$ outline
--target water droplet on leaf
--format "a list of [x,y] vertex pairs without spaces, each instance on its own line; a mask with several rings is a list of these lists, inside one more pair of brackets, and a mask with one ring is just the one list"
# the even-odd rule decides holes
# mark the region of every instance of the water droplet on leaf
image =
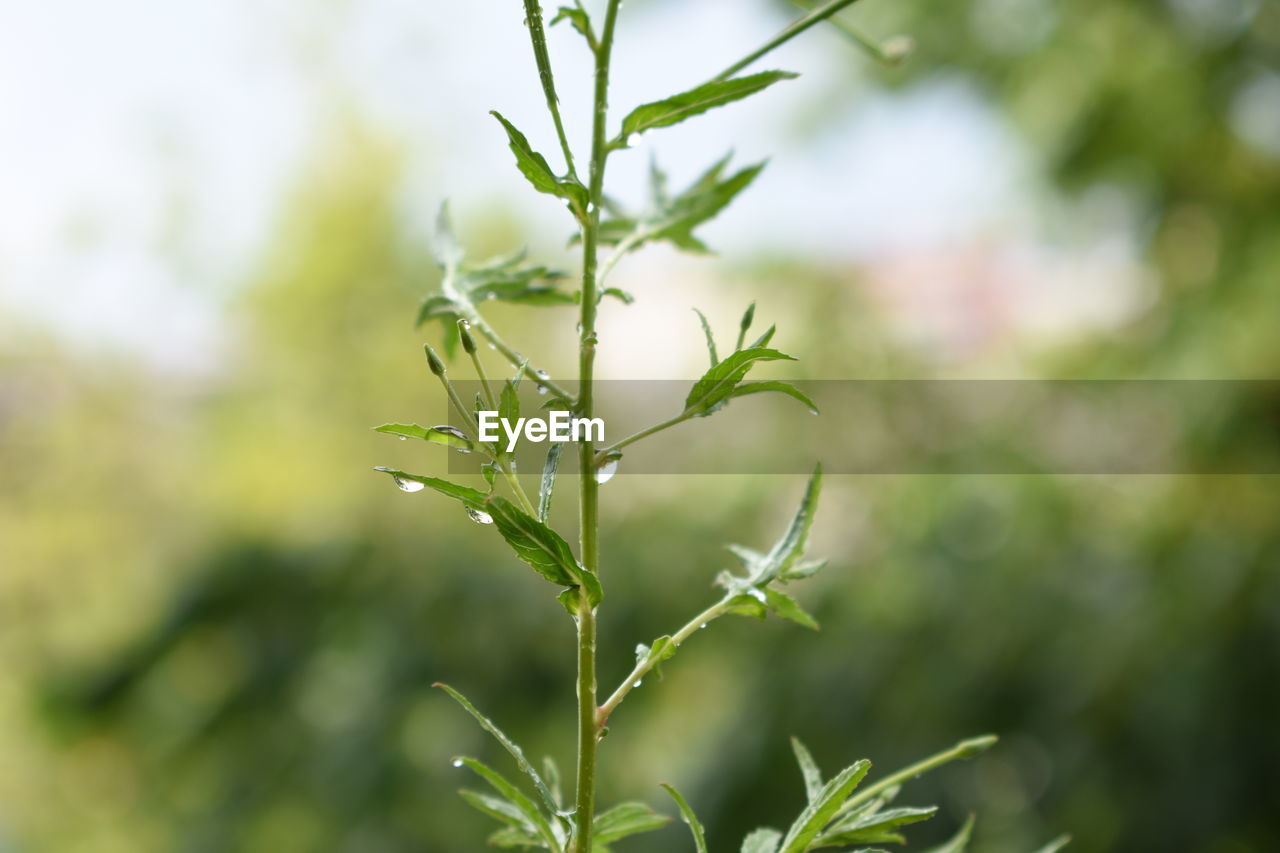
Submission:
[[536,393],[539,395],[545,396],[549,390],[547,386],[540,384],[536,386]]
[[393,479],[397,487],[402,491],[409,493],[421,491],[425,488],[425,484],[420,482],[393,475]]
[[463,760],[459,759],[454,759],[451,763],[454,768],[461,768],[464,764]]
[[753,598],[762,603],[766,602],[766,596],[759,588],[752,588],[748,594]]
[[466,507],[466,515],[473,521],[480,524],[492,524],[493,520],[492,516],[486,512],[470,507]]

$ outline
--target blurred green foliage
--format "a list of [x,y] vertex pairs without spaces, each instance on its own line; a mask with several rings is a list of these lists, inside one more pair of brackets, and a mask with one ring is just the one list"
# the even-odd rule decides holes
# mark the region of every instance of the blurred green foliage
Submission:
[[[34,333],[13,331],[0,346],[0,654],[0,849],[66,851],[474,851],[488,827],[454,798],[449,756],[462,751],[501,763],[481,733],[429,683],[455,683],[535,755],[572,751],[572,635],[559,607],[493,536],[479,536],[455,506],[394,491],[373,464],[432,470],[421,451],[370,432],[374,423],[442,414],[410,329],[416,300],[432,275],[425,247],[397,219],[401,161],[393,145],[347,127],[307,170],[271,250],[234,309],[240,340],[223,376],[195,385],[119,363],[87,362]],[[801,594],[825,628],[819,636],[781,624],[734,620],[705,633],[618,713],[603,752],[604,800],[655,797],[657,781],[676,782],[706,823],[712,849],[725,849],[758,823],[783,823],[800,805],[786,734],[800,735],[828,769],[864,756],[891,768],[978,731],[1000,732],[1000,749],[922,782],[912,799],[944,806],[914,837],[943,838],[973,810],[979,851],[1023,851],[1066,829],[1079,850],[1254,852],[1280,849],[1275,773],[1280,761],[1280,497],[1273,477],[937,477],[833,478],[814,535],[833,564]],[[1082,341],[1043,365],[1052,375],[1078,377],[1271,377],[1280,361],[1280,159],[1239,133],[1239,93],[1280,58],[1280,8],[1270,3],[966,1],[867,7],[867,29],[915,34],[921,60],[879,74],[891,88],[943,73],[970,79],[1004,109],[1064,193],[1116,187],[1140,210],[1144,258],[1160,285],[1158,301],[1125,333]],[[605,686],[626,673],[634,643],[667,632],[713,594],[708,584],[728,557],[709,541],[754,542],[783,519],[794,490],[767,478],[619,478],[607,488],[603,535],[609,604],[601,627]],[[799,351],[811,376],[848,375],[867,346],[898,376],[919,376],[922,367],[896,350],[847,273],[792,262],[785,269],[809,335]],[[681,850],[683,826],[636,838],[628,850]],[[1243,402],[1232,418],[1241,441],[1275,442]],[[503,250],[518,238],[500,221],[483,235]],[[747,285],[760,290],[779,273],[764,266]]]

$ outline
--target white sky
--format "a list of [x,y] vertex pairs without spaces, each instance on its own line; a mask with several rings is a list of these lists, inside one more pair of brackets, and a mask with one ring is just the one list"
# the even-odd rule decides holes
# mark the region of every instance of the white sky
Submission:
[[[407,197],[416,212],[432,211],[447,196],[465,219],[497,201],[511,204],[544,236],[560,241],[566,229],[557,203],[531,194],[519,179],[488,109],[501,109],[558,165],[519,8],[515,0],[353,0],[323,4],[301,0],[112,0],[44,0],[0,5],[0,309],[49,324],[74,341],[122,346],[162,363],[173,363],[176,351],[213,353],[219,336],[218,305],[251,268],[269,233],[283,190],[297,177],[325,121],[344,99],[358,103],[376,124],[404,139],[413,158]],[[763,178],[705,236],[726,252],[774,250],[862,260],[886,248],[956,242],[1025,216],[1029,204],[1024,153],[977,96],[956,82],[927,85],[897,98],[875,95],[850,80],[849,69],[865,63],[835,32],[819,28],[779,51],[759,66],[795,69],[805,76],[743,103],[646,138],[679,184],[734,146],[742,163],[773,156]],[[783,22],[766,2],[703,1],[628,8],[618,49],[614,113],[700,82],[773,33]],[[552,44],[571,138],[583,141],[590,78],[585,51],[568,29],[556,28]],[[645,148],[615,158],[623,197],[641,186],[649,155]]]

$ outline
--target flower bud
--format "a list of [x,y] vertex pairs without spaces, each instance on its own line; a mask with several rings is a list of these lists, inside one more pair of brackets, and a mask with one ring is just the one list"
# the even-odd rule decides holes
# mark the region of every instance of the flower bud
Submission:
[[424,350],[429,368],[433,374],[439,377],[444,377],[446,370],[444,364],[432,347],[428,344],[424,344]]
[[474,339],[470,331],[470,324],[465,318],[459,318],[457,324],[463,349],[469,355],[475,355],[477,350]]

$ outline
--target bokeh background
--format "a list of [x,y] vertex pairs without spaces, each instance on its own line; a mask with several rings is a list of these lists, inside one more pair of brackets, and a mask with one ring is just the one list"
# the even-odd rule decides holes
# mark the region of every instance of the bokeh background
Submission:
[[[473,851],[490,827],[455,797],[454,753],[504,759],[431,682],[452,682],[533,751],[572,763],[571,627],[545,587],[495,536],[428,494],[401,495],[372,465],[439,471],[442,459],[368,431],[378,422],[444,419],[421,361],[414,307],[434,285],[427,225],[446,196],[476,254],[530,244],[539,259],[572,267],[563,210],[526,190],[487,111],[497,107],[552,152],[518,2],[48,0],[0,7],[0,851]],[[728,333],[747,301],[780,327],[778,344],[802,357],[793,378],[1275,378],[1280,342],[1280,8],[1266,0],[957,0],[947,3],[864,0],[844,16],[875,39],[910,33],[919,48],[905,65],[880,66],[827,26],[780,50],[768,65],[804,72],[800,80],[652,138],[615,160],[616,195],[638,201],[651,153],[682,183],[732,147],[741,162],[773,158],[757,185],[704,233],[720,260],[649,249],[616,273],[638,303],[605,308],[600,373],[613,379],[694,377],[703,357],[694,304]],[[799,734],[829,771],[865,755],[885,770],[982,731],[1004,736],[995,752],[918,782],[905,798],[944,809],[912,837],[937,840],[975,811],[977,851],[1017,853],[1069,830],[1079,851],[1277,851],[1280,840],[1280,486],[1273,477],[935,476],[832,477],[811,546],[832,565],[796,592],[824,624],[822,633],[739,618],[704,633],[618,713],[603,752],[603,797],[660,800],[659,780],[680,785],[707,823],[713,849],[732,850],[750,826],[787,823],[803,797],[786,738]],[[670,630],[706,601],[727,541],[766,545],[797,499],[802,477],[618,477],[604,489],[603,683],[622,677],[635,644]],[[710,75],[775,31],[795,11],[774,2],[628,0],[617,53],[615,108],[662,96]],[[574,317],[560,309],[494,310],[493,321],[561,376],[571,371]],[[588,59],[570,32],[551,37],[572,138],[585,138]],[[1251,399],[1213,414],[1237,443],[1274,443],[1276,410]],[[680,825],[619,845],[635,852],[685,849]],[[572,530],[570,502],[562,499],[555,522]]]

